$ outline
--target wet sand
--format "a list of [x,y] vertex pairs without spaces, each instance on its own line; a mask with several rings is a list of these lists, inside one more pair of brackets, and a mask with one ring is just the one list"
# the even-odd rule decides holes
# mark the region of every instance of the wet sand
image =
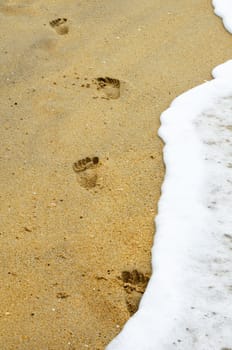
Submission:
[[[211,78],[211,69],[231,57],[231,37],[224,29],[219,18],[213,14],[210,1],[203,0],[155,1],[122,0],[102,2],[94,0],[87,1],[49,1],[0,1],[1,37],[1,147],[0,151],[1,209],[0,240],[1,244],[0,267],[0,346],[2,350],[80,349],[102,350],[119,331],[136,308],[150,274],[151,249],[154,233],[154,220],[164,174],[162,158],[162,144],[157,135],[160,115],[179,94]],[[99,162],[93,162],[93,157],[98,157]]]

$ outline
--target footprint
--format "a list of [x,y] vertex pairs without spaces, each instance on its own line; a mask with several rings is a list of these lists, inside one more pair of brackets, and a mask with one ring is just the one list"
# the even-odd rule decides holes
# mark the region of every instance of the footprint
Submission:
[[96,168],[99,164],[99,157],[95,156],[93,157],[87,157],[77,161],[77,162],[73,163],[73,169],[77,174],[77,180],[80,185],[85,188],[88,189],[94,188],[97,184],[98,176],[96,170]]
[[131,315],[132,315],[137,311],[141,297],[141,296],[144,292],[149,281],[149,276],[148,274],[144,274],[135,269],[136,270],[128,271],[122,271],[120,279],[121,279],[123,283],[123,287],[127,294],[126,297],[126,302],[127,308],[130,314]]
[[118,99],[120,96],[120,80],[108,77],[102,78],[104,77],[100,77],[96,78],[97,89],[99,90],[103,90],[103,91],[107,98],[112,99]]
[[66,25],[67,21],[67,18],[58,18],[56,19],[55,19],[49,22],[50,26],[54,29],[56,30],[57,34],[62,35],[67,34],[69,32],[69,28],[67,24]]

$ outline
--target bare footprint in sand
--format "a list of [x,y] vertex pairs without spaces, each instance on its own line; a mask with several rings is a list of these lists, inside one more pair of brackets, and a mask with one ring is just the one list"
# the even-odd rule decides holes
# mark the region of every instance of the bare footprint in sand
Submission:
[[106,77],[98,77],[97,79],[96,77],[97,89],[99,90],[103,90],[103,91],[107,98],[112,99],[118,99],[120,96],[120,80],[114,78]]
[[145,290],[149,280],[149,276],[148,274],[144,274],[135,269],[136,270],[130,271],[122,271],[120,280],[121,279],[123,283],[123,287],[127,294],[126,297],[126,302],[127,308],[130,314],[132,315],[137,311],[138,307],[141,297]]
[[62,35],[67,34],[69,32],[69,28],[67,24],[67,18],[59,18],[55,19],[49,22],[50,26],[58,33],[56,34]]
[[99,164],[99,159],[96,155],[95,157],[87,157],[77,161],[77,162],[73,163],[73,169],[77,174],[77,180],[80,185],[85,188],[88,189],[94,188],[97,184],[98,177],[96,169]]

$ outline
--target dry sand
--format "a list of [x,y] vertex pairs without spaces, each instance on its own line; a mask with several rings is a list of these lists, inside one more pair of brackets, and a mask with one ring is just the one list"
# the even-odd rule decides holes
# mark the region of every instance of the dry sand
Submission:
[[[162,144],[157,135],[160,113],[166,109],[175,96],[211,77],[211,69],[231,57],[231,37],[224,29],[219,18],[213,15],[210,0],[132,0],[126,0],[12,1],[0,1],[1,45],[1,154],[0,177],[1,181],[0,274],[0,350],[79,350],[83,349],[100,350],[118,333],[135,309],[145,286],[143,275],[129,275],[134,269],[149,276],[154,227],[153,223],[164,172],[162,160]],[[101,163],[80,172],[73,171],[73,163],[83,158],[98,156]],[[97,88],[92,79],[106,76],[120,80],[120,97],[118,87]],[[124,276],[124,282],[119,278],[124,270]],[[53,22],[56,18],[67,19]]]

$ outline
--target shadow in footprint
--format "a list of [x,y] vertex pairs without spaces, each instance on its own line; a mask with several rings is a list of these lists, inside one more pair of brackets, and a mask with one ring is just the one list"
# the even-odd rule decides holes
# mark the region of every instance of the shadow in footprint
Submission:
[[73,163],[73,169],[77,174],[77,180],[80,185],[85,188],[88,189],[94,188],[97,184],[98,176],[96,170],[96,168],[99,164],[99,157],[95,156],[96,157],[88,157],[81,159],[76,162]]
[[120,96],[120,80],[108,77],[99,77],[97,78],[96,79],[97,89],[99,90],[103,90],[104,94],[105,94],[106,98],[113,99],[118,99]]
[[49,22],[50,26],[60,35],[64,35],[68,33],[69,32],[69,28],[67,24],[67,18],[58,18]]

